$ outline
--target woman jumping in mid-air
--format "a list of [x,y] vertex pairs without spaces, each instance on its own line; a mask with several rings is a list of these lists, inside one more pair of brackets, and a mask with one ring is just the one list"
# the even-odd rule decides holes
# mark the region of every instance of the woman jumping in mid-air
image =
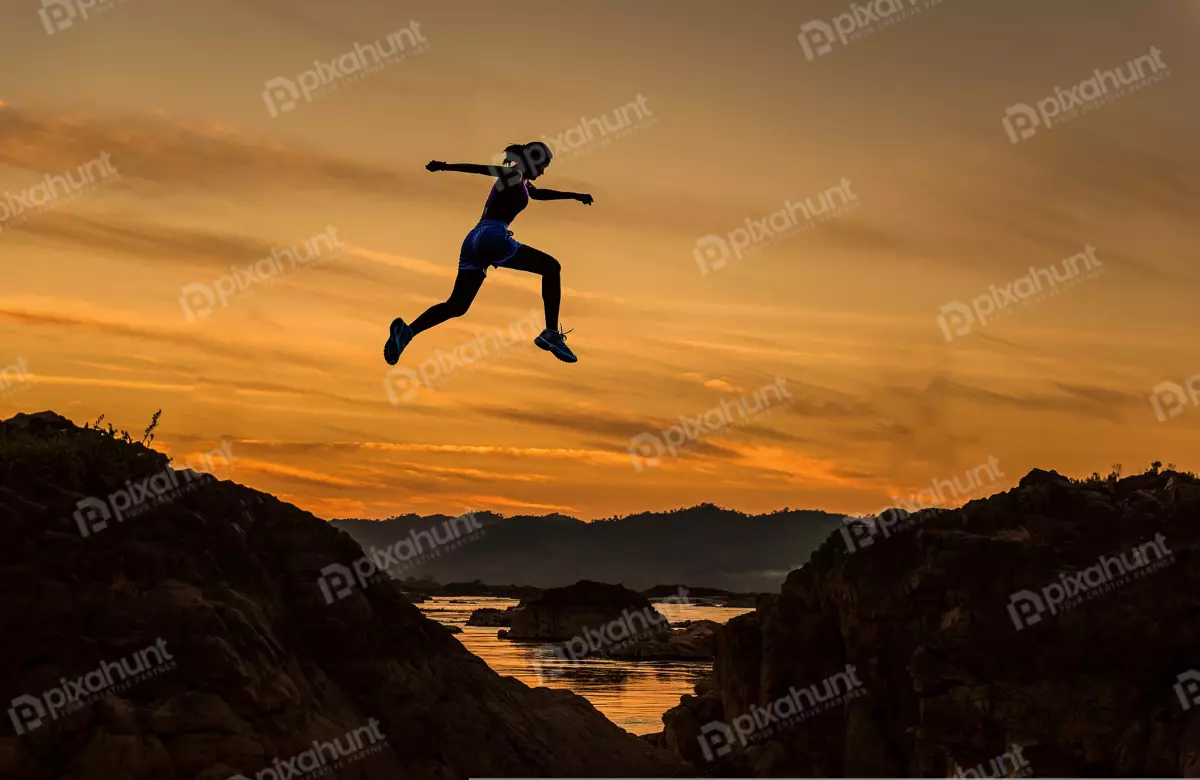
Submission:
[[561,294],[560,263],[549,255],[514,240],[508,226],[531,200],[577,200],[588,206],[593,203],[592,195],[539,189],[531,183],[549,167],[552,154],[545,143],[514,144],[505,149],[505,165],[451,164],[433,160],[425,166],[430,172],[451,171],[492,176],[496,178],[486,202],[480,221],[467,235],[462,245],[456,281],[448,300],[431,306],[410,325],[399,317],[391,323],[389,337],[383,349],[387,364],[395,365],[403,351],[414,336],[449,319],[466,314],[482,284],[489,265],[540,274],[541,278],[547,328],[533,341],[537,346],[554,354],[561,361],[573,363],[578,360],[565,343],[565,334],[559,331],[558,319]]

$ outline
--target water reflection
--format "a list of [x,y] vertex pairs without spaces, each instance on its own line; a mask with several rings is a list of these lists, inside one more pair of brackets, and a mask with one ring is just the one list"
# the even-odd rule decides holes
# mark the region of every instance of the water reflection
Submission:
[[[496,638],[498,628],[466,626],[466,621],[474,609],[486,607],[501,609],[518,604],[516,600],[496,598],[456,598],[434,598],[418,606],[431,618],[464,629],[456,638],[500,675],[516,677],[528,685],[567,689],[585,697],[611,720],[629,731],[640,734],[662,730],[661,714],[677,704],[681,695],[691,693],[696,682],[708,676],[712,663],[704,661],[631,661],[602,659],[565,660],[554,655],[550,644],[501,640]],[[722,623],[751,609],[708,607],[677,604],[657,604],[657,608],[671,621],[707,619]]]

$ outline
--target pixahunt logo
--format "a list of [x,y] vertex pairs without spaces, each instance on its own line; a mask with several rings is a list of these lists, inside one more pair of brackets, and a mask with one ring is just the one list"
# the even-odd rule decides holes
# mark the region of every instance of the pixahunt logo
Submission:
[[[947,343],[956,337],[969,334],[974,326],[983,327],[995,319],[1043,297],[1056,294],[1089,278],[1098,278],[1104,271],[1103,265],[1096,254],[1097,248],[1088,244],[1082,253],[1066,258],[1057,265],[1044,268],[1031,268],[1029,273],[1003,286],[990,285],[988,292],[973,299],[970,306],[958,301],[953,301],[942,306],[937,321]],[[1065,272],[1061,276],[1058,271],[1059,264]]]
[[373,43],[365,45],[356,42],[353,49],[326,61],[314,60],[314,67],[298,74],[295,78],[277,77],[266,81],[262,95],[270,116],[274,118],[297,109],[301,100],[310,103],[318,96],[428,50],[429,45],[417,21],[410,21],[409,25]]
[[18,357],[15,363],[0,369],[0,398],[22,389],[25,389],[36,382],[36,377],[30,373],[27,360],[23,357]]
[[47,720],[52,721],[81,709],[108,696],[122,692],[137,683],[159,675],[175,667],[175,659],[167,650],[165,640],[159,638],[155,644],[117,662],[104,661],[95,669],[73,680],[60,677],[60,685],[50,689],[37,696],[23,695],[13,699],[8,713],[18,736],[42,726]]
[[[406,537],[384,548],[372,548],[362,557],[347,566],[335,563],[322,568],[318,584],[327,605],[352,595],[356,587],[365,589],[370,584],[385,581],[396,574],[417,567],[466,543],[482,537],[486,530],[472,512],[449,519],[437,526],[426,529],[415,529]],[[439,535],[439,528],[446,533]]]
[[311,268],[337,257],[343,248],[335,227],[328,225],[324,232],[316,234],[300,244],[285,249],[272,249],[270,255],[241,268],[230,266],[230,273],[217,278],[210,283],[195,283],[186,285],[180,290],[180,304],[186,321],[190,322],[210,316],[217,306],[225,308],[233,297],[250,292],[259,287],[271,284],[296,273],[300,268]]
[[503,330],[497,329],[491,334],[477,333],[474,339],[461,344],[449,352],[436,348],[433,357],[423,360],[415,369],[397,365],[387,371],[384,381],[384,388],[390,402],[394,405],[414,399],[423,388],[433,390],[438,383],[460,369],[473,368],[485,362],[488,357],[509,349],[516,345],[531,342],[542,330],[543,314],[532,309],[528,316],[509,325],[506,336]]
[[42,0],[39,12],[43,25],[48,35],[53,35],[74,26],[77,19],[87,20],[93,16],[109,11],[127,0]]
[[1057,581],[1042,587],[1039,592],[1024,590],[1011,594],[1008,608],[1009,616],[1018,631],[1041,622],[1046,611],[1053,616],[1107,593],[1136,579],[1166,568],[1174,559],[1174,553],[1167,548],[1165,536],[1158,532],[1153,540],[1118,556],[1102,556],[1097,563],[1082,570],[1060,573]]
[[46,174],[41,182],[15,193],[6,191],[0,201],[0,233],[43,211],[73,200],[82,192],[111,180],[120,179],[119,173],[112,164],[110,156],[106,151],[98,158],[78,166],[74,171],[56,175]]
[[[652,125],[658,120],[647,105],[648,98],[639,92],[633,101],[598,117],[581,116],[578,123],[553,136],[542,135],[540,140],[549,147],[552,157],[560,160],[575,156],[582,156],[597,148],[610,145],[615,140],[632,134],[640,127]],[[502,165],[507,158],[507,153],[501,152],[492,156],[493,165]],[[528,161],[534,163],[542,162],[536,159]],[[611,114],[612,122],[608,121]]]
[[711,761],[730,754],[736,744],[744,748],[750,743],[762,741],[773,735],[866,694],[862,682],[858,679],[855,665],[847,664],[844,670],[806,688],[798,689],[793,685],[785,695],[764,706],[751,704],[750,711],[734,718],[732,725],[721,721],[710,722],[701,726],[698,740],[705,759]]
[[1077,118],[1129,94],[1133,93],[1164,79],[1170,74],[1169,68],[1162,58],[1163,50],[1152,46],[1149,54],[1141,56],[1120,67],[1110,70],[1095,69],[1093,76],[1069,88],[1055,87],[1051,95],[1036,101],[1036,105],[1017,103],[1008,108],[1003,119],[1003,125],[1011,143],[1015,145],[1031,138],[1039,133]]
[[846,45],[925,11],[939,4],[944,0],[870,0],[864,3],[853,3],[849,11],[842,13],[828,21],[818,20],[810,21],[802,26],[798,39],[809,62],[832,52],[836,44]]
[[[302,780],[309,778],[330,776],[351,764],[383,751],[386,746],[386,737],[382,732],[376,719],[370,718],[367,725],[354,730],[336,739],[327,741],[312,740],[311,748],[286,759],[275,759],[270,766],[256,772],[253,780]],[[230,776],[229,780],[252,780],[244,775],[239,774]]]
[[1181,706],[1185,713],[1200,704],[1200,671],[1193,669],[1179,674],[1174,689]]
[[[616,618],[597,627],[585,626],[583,632],[566,641],[543,648],[542,654],[535,653],[532,657],[533,670],[543,682],[562,673],[567,664],[579,661],[591,656],[609,654],[641,640],[652,638],[670,629],[669,619],[653,605],[637,610],[626,609]],[[657,604],[689,605],[688,591],[680,586],[675,595],[658,600]]]
[[[647,467],[661,467],[663,454],[678,457],[680,450],[686,446],[698,444],[702,438],[736,427],[785,403],[785,397],[790,402],[791,396],[785,387],[786,378],[779,377],[752,393],[735,400],[723,399],[720,404],[692,417],[680,416],[680,425],[673,425],[658,432],[645,432],[632,437],[627,449],[635,470],[640,473]],[[777,399],[772,403],[771,396]]]
[[[634,642],[654,636],[669,628],[669,620],[652,605],[638,610],[625,609],[618,618],[609,621],[596,628],[585,626],[583,633],[561,644],[559,657],[569,660],[577,660],[600,653],[616,650]],[[686,589],[680,588],[676,596],[671,597],[668,602],[687,605],[689,602]]]
[[721,236],[711,234],[698,238],[692,254],[702,275],[724,268],[732,257],[741,261],[746,255],[766,248],[782,238],[809,230],[818,225],[854,210],[860,205],[858,197],[850,189],[851,180],[843,178],[839,184],[822,192],[814,199],[810,197],[800,201],[786,200],[782,208],[757,219],[746,218],[744,227],[738,227]]
[[989,761],[968,769],[956,768],[952,777],[959,778],[1015,778],[1031,776],[1032,770],[1031,764],[1023,755],[1023,745],[1013,745],[1009,750],[1002,754],[993,758]]
[[236,460],[231,451],[231,442],[224,440],[220,447],[205,454],[196,462],[179,471],[169,467],[161,472],[137,481],[127,480],[124,487],[103,498],[89,497],[78,501],[74,518],[82,537],[86,538],[109,527],[109,521],[121,523],[172,501],[200,485],[211,484],[217,480],[214,474],[223,466],[231,466]]
[[960,501],[987,485],[994,484],[1005,476],[999,469],[998,458],[990,455],[988,462],[965,472],[966,484],[960,484],[957,474],[952,480],[934,480],[931,487],[914,493],[908,500],[893,497],[892,506],[871,517],[862,518],[850,516],[843,518],[840,530],[849,552],[871,546],[880,538],[886,539],[917,526],[921,511],[945,511],[939,505],[952,501]]
[[1189,406],[1194,407],[1200,405],[1200,374],[1196,374],[1186,381],[1186,394],[1185,386],[1171,381],[1163,381],[1152,388],[1153,395],[1149,399],[1159,422],[1165,422],[1183,413]]

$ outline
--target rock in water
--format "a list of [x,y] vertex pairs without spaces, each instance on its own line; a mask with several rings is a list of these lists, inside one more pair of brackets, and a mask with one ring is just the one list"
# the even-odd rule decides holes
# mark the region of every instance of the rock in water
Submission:
[[473,611],[467,622],[467,626],[498,627],[507,627],[511,625],[514,607],[509,607],[505,609],[489,608],[479,608]]
[[424,618],[387,577],[356,582],[355,565],[364,552],[350,537],[312,515],[262,493],[228,482],[186,477],[158,453],[46,414],[0,422],[0,675],[0,700],[13,703],[12,728],[0,736],[0,777],[27,780],[224,780],[239,773],[251,778],[264,769],[330,767],[336,751],[356,749],[330,776],[375,780],[523,776],[634,776],[684,773],[680,760],[613,725],[582,697],[498,676],[434,621]]
[[721,624],[709,620],[688,621],[687,626],[666,630],[646,638],[621,644],[602,654],[612,658],[627,660],[658,661],[675,660],[712,660],[715,649],[716,634],[722,629]]
[[667,628],[668,622],[645,597],[622,586],[582,580],[570,586],[547,589],[536,597],[523,602],[513,611],[509,639],[563,642],[588,646],[588,653],[572,652],[573,657],[581,657],[619,644],[629,639]]

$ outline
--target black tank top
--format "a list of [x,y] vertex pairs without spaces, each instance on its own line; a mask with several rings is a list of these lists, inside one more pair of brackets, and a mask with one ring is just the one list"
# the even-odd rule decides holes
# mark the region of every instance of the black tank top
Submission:
[[498,178],[494,184],[486,201],[481,220],[498,220],[510,225],[516,217],[528,204],[530,200],[525,180],[521,180],[517,183],[505,182]]

